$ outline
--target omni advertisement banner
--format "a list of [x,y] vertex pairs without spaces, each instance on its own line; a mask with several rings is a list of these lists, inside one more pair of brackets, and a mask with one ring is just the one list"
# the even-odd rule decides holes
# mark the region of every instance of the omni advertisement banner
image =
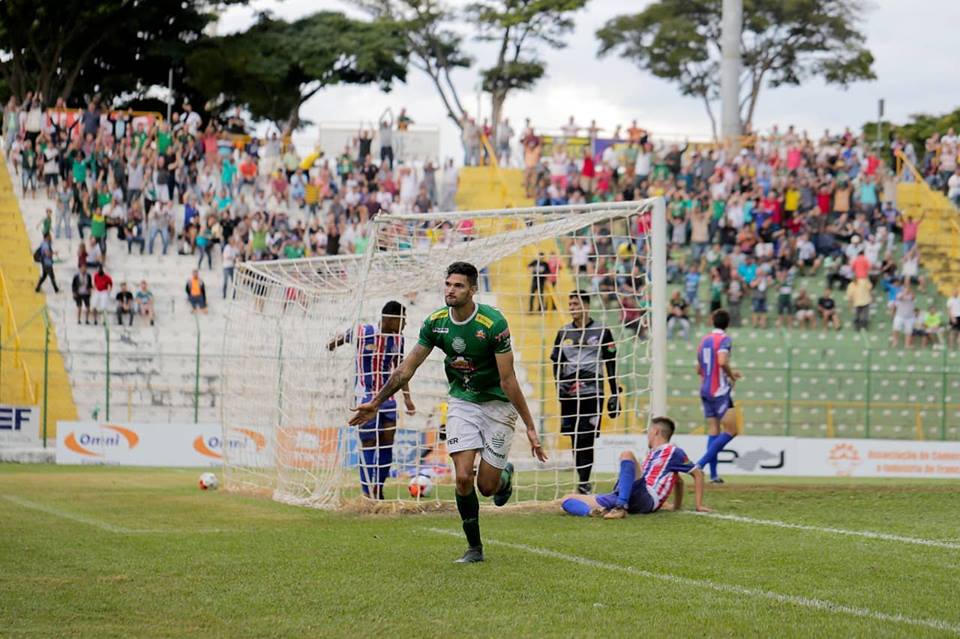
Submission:
[[[719,456],[719,471],[721,475],[762,475],[839,477],[960,478],[960,442],[863,439],[833,439],[741,436],[734,439]],[[647,451],[646,435],[603,435],[597,442],[595,469],[601,472],[617,472],[619,454],[625,450],[632,450],[640,456]],[[705,452],[706,436],[677,435],[672,439],[694,462]]]
[[272,459],[272,452],[265,435],[250,428],[229,428],[225,439],[221,425],[184,423],[152,424],[124,423],[115,422],[103,423],[81,421],[75,422],[63,421],[58,424],[56,458],[57,464],[109,464],[143,466],[204,467],[221,465],[224,448],[242,449],[243,457],[255,465],[268,465]]

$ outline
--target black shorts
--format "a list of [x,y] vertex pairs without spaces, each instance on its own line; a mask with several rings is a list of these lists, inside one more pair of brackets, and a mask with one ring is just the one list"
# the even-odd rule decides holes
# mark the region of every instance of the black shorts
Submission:
[[44,173],[44,181],[47,186],[56,186],[58,182],[59,177],[57,173],[49,174]]
[[598,434],[600,430],[602,418],[603,396],[583,396],[579,397],[559,397],[561,412],[561,434],[570,435],[590,433]]
[[950,326],[953,331],[960,332],[960,316],[951,318],[950,322]]
[[85,295],[75,295],[74,298],[77,308],[86,307],[88,310],[90,307],[90,293]]

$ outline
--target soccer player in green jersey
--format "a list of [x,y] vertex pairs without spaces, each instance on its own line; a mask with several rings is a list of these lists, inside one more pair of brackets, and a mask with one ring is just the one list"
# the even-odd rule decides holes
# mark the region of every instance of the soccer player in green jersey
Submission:
[[430,314],[421,328],[417,344],[394,371],[385,385],[371,401],[356,406],[351,425],[365,424],[376,416],[381,404],[406,385],[435,346],[446,355],[444,363],[449,385],[449,397],[446,429],[448,450],[454,463],[456,478],[456,501],[469,547],[457,563],[480,562],[484,558],[479,526],[479,501],[474,485],[475,457],[480,454],[479,470],[476,474],[476,487],[483,496],[492,496],[496,506],[505,505],[512,494],[513,465],[507,461],[518,414],[524,424],[533,455],[540,461],[547,460],[514,370],[509,329],[505,317],[494,307],[473,302],[479,280],[476,266],[465,262],[454,262],[448,266],[445,282],[445,307]]

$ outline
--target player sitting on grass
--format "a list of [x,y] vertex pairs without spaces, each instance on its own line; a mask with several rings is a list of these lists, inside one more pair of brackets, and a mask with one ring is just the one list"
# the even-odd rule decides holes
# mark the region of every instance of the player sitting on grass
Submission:
[[[445,371],[449,384],[449,396],[447,419],[447,448],[453,460],[456,477],[456,501],[469,547],[457,563],[472,563],[484,560],[479,524],[479,502],[474,484],[484,496],[492,496],[497,507],[504,505],[512,494],[513,465],[507,462],[518,414],[524,423],[532,454],[541,462],[547,459],[515,373],[508,325],[505,317],[495,308],[474,302],[478,281],[478,270],[467,262],[454,262],[448,267],[444,290],[446,306],[429,315],[421,328],[418,342],[374,398],[356,407],[350,425],[364,424],[374,417],[383,403],[399,389],[405,386],[433,349],[440,348],[445,355]],[[478,451],[480,459],[478,470],[474,470]]]
[[[405,324],[405,308],[398,301],[389,301],[382,307],[380,325],[362,324],[357,327],[355,336],[351,328],[328,342],[327,349],[332,350],[356,338],[357,349],[355,391],[359,402],[368,402],[386,384],[389,375],[403,359],[404,345],[402,334]],[[369,420],[358,425],[358,434],[361,444],[361,458],[359,464],[361,487],[364,495],[376,499],[383,499],[383,486],[390,472],[393,460],[393,449],[397,418],[397,408],[396,401],[391,394]],[[401,386],[407,415],[414,415],[415,409],[408,385]]]
[[[563,498],[561,504],[564,511],[575,516],[602,516],[607,519],[621,519],[628,514],[645,514],[652,513],[662,508],[666,510],[678,510],[682,507],[683,483],[677,473],[688,473],[694,477],[696,508],[697,512],[711,512],[703,504],[704,482],[703,472],[689,460],[685,452],[670,441],[675,429],[673,421],[666,417],[656,417],[652,421],[647,433],[649,451],[641,465],[632,452],[626,451],[620,455],[620,470],[613,492],[595,496],[591,495],[571,494]],[[674,505],[664,504],[676,485]]]

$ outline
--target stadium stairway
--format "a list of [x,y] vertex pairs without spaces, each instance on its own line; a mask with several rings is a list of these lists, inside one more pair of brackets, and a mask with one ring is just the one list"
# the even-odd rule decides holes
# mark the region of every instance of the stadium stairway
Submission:
[[914,176],[911,182],[900,181],[897,186],[897,207],[911,217],[923,215],[924,219],[918,230],[917,243],[921,253],[921,260],[942,295],[948,296],[960,287],[960,212],[944,194],[931,188],[912,164],[902,156],[898,155],[901,165],[901,175],[905,170]]
[[[212,271],[204,264],[201,274],[207,289],[209,314],[192,316],[183,290],[198,257],[177,255],[175,242],[171,242],[167,256],[160,255],[159,237],[154,255],[140,254],[135,246],[132,254],[112,230],[108,234],[106,270],[114,282],[113,296],[119,291],[121,282],[127,282],[133,292],[141,280],[147,280],[154,295],[157,318],[154,327],[138,316],[132,326],[118,326],[115,311],[108,314],[108,327],[78,324],[70,287],[76,267],[79,238],[74,226],[71,239],[53,239],[59,258],[54,268],[61,293],[55,294],[47,283],[43,289],[70,383],[64,374],[64,390],[72,387],[76,405],[70,418],[129,421],[142,422],[214,422],[219,420],[220,373],[224,334],[226,303],[221,299],[222,275],[218,251],[214,250],[214,267]],[[36,199],[20,199],[23,220],[30,237],[24,246],[35,246],[41,241],[38,226],[51,202],[42,196]]]
[[[546,258],[566,250],[552,238],[538,243],[525,246],[518,252],[491,265],[489,271],[491,287],[496,296],[496,303],[510,323],[516,360],[523,369],[523,373],[536,405],[531,407],[532,412],[541,416],[541,431],[549,433],[559,433],[559,412],[550,364],[550,356],[556,331],[570,319],[565,312],[567,296],[576,286],[564,259],[555,286],[549,287],[546,296],[547,312],[529,312],[531,297],[531,274],[526,266],[542,252]],[[522,170],[488,166],[484,167],[465,167],[461,169],[457,203],[459,210],[478,210],[534,206],[534,201],[526,196]],[[608,422],[605,428],[619,430],[624,427],[622,417],[612,424]],[[479,232],[497,232],[497,224],[486,229],[478,224]],[[562,446],[570,443],[563,437]]]
[[[4,324],[0,337],[3,341],[3,349],[0,358],[2,373],[0,380],[0,403],[19,405],[36,405],[42,408],[44,403],[44,373],[45,323],[42,311],[44,298],[34,290],[40,272],[32,257],[34,247],[39,245],[39,230],[33,238],[29,237],[6,162],[0,162],[0,273],[4,274],[0,286],[0,306],[5,306],[1,320]],[[77,410],[56,333],[50,330],[49,355],[47,362],[47,437],[55,437],[57,420],[76,420]],[[20,341],[19,357],[13,346],[17,335]],[[26,374],[17,366],[18,358],[25,366]],[[43,420],[41,416],[40,432],[42,436]]]

